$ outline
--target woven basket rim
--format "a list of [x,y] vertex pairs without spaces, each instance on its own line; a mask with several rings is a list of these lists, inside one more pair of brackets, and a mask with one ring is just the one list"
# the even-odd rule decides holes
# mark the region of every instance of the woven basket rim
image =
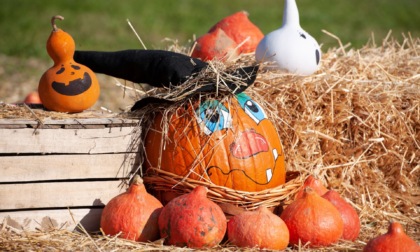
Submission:
[[264,206],[268,208],[276,207],[281,204],[286,205],[290,204],[294,196],[302,186],[303,182],[306,177],[297,172],[288,172],[289,178],[284,184],[271,188],[253,192],[243,191],[217,185],[210,182],[197,180],[182,176],[157,168],[150,167],[147,171],[143,178],[145,184],[151,186],[156,191],[173,191],[182,194],[188,193],[198,186],[204,186],[208,188],[207,197],[216,203],[225,204],[231,204],[247,210],[254,210],[260,206]]

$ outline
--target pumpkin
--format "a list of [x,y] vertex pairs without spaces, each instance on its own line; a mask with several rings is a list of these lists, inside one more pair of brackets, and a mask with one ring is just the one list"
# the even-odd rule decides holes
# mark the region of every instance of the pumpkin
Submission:
[[343,222],[339,210],[327,200],[318,195],[314,190],[306,186],[303,196],[294,201],[284,209],[280,216],[286,224],[289,230],[290,236],[290,244],[297,245],[301,242],[303,244],[309,243],[309,247],[314,247],[327,246],[339,240],[343,232]]
[[334,205],[339,211],[343,220],[344,227],[343,230],[342,238],[346,240],[354,241],[358,237],[360,230],[361,225],[359,217],[355,209],[347,202],[341,197],[339,193],[333,190],[329,190],[329,191],[321,196],[326,199]]
[[142,180],[139,175],[135,175],[132,183],[127,191],[111,199],[105,206],[101,215],[101,220],[100,222],[101,228],[106,235],[115,235],[120,234],[119,237],[131,240],[144,242],[149,241],[153,241],[159,238],[158,218],[163,206],[155,197],[149,194],[146,190]]
[[44,107],[50,110],[62,112],[80,112],[93,106],[99,97],[100,89],[96,76],[88,67],[77,63],[72,59],[75,51],[75,43],[72,37],[67,33],[57,27],[54,20],[58,19],[63,20],[64,18],[60,16],[54,16],[51,21],[53,29],[47,41],[47,51],[49,55],[54,61],[54,65],[43,74],[39,82],[38,90],[40,98]]
[[267,117],[262,107],[245,94],[241,93],[235,96],[227,96],[224,100],[212,99],[188,102],[173,110],[169,110],[157,115],[145,138],[145,168],[155,167],[182,176],[197,180],[205,180],[220,186],[228,187],[236,190],[251,191],[257,191],[278,186],[285,182],[285,165],[283,152],[280,140],[275,127]]
[[[240,11],[222,19],[212,27],[210,28],[209,32],[212,32],[218,29],[222,29],[225,33],[238,44],[244,43],[240,47],[239,50],[240,53],[253,53],[261,40],[264,36],[261,30],[254,24],[248,18],[249,14],[245,11]],[[245,39],[246,41],[244,44]]]
[[195,58],[199,58],[205,61],[209,61],[215,59],[223,61],[236,57],[237,53],[236,49],[237,45],[235,41],[228,37],[224,31],[220,29],[213,30],[215,31],[207,33],[200,37],[196,40],[196,44],[193,51],[191,56]]
[[256,211],[245,211],[229,219],[227,226],[227,234],[229,242],[234,245],[240,247],[245,247],[274,250],[282,250],[286,248],[289,242],[289,232],[287,227],[283,220],[269,210],[265,206],[260,206]]
[[189,193],[177,197],[170,201],[163,209],[159,217],[159,226],[161,237],[165,239],[165,243],[169,245],[175,245],[181,247],[186,246],[190,248],[211,248],[219,244],[225,235],[227,222],[226,218],[222,210],[218,205],[207,198],[207,188],[203,186],[197,186]]
[[412,239],[406,235],[401,224],[397,222],[391,222],[388,228],[388,232],[382,235],[376,237],[370,240],[366,245],[363,250],[365,252],[420,252],[420,246]]
[[23,103],[28,104],[40,104],[42,103],[40,99],[38,91],[33,91],[29,93],[28,93],[23,102]]
[[303,196],[305,188],[307,187],[311,187],[315,192],[321,196],[325,194],[328,190],[322,183],[319,179],[315,178],[313,175],[309,175],[305,180],[300,190],[296,193],[295,198],[295,199],[300,198]]

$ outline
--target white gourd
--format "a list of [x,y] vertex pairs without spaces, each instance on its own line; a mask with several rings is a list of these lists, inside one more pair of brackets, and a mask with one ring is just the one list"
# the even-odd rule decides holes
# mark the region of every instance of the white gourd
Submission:
[[262,39],[257,47],[255,54],[257,62],[269,62],[268,67],[275,69],[283,70],[300,75],[310,75],[319,69],[321,57],[321,50],[316,40],[304,30],[300,27],[299,14],[295,0],[285,0],[282,26],[278,29],[269,33]]

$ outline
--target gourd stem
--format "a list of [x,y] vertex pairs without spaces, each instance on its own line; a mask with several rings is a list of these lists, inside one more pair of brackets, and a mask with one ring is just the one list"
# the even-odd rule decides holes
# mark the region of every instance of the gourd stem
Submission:
[[51,24],[53,28],[53,31],[57,31],[58,29],[58,28],[55,23],[56,18],[57,19],[61,20],[65,20],[63,19],[65,18],[59,15],[54,15],[56,16],[53,16],[51,20]]
[[283,25],[281,26],[290,25],[295,27],[299,27],[300,25],[298,8],[295,0],[285,0],[285,2],[283,14]]

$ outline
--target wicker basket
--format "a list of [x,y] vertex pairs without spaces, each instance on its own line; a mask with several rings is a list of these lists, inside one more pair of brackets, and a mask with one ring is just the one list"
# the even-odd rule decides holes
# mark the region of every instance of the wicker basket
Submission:
[[158,194],[161,192],[172,192],[178,194],[183,194],[188,193],[198,186],[206,186],[209,190],[207,195],[209,199],[220,205],[225,213],[228,215],[235,215],[238,211],[249,210],[254,210],[260,206],[264,206],[274,211],[276,207],[290,204],[295,194],[300,188],[305,178],[298,173],[294,172],[288,172],[286,175],[286,183],[277,187],[255,192],[251,192],[235,190],[223,186],[219,186],[209,182],[192,179],[181,176],[156,168],[149,168],[143,178],[146,185],[151,189],[153,194]]

